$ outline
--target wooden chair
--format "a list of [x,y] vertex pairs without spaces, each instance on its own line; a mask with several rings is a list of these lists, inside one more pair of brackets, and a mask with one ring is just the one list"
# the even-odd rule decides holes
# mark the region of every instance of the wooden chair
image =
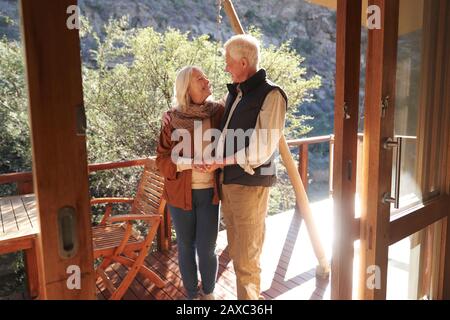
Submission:
[[[148,159],[141,178],[135,198],[104,198],[91,200],[91,205],[102,204],[107,204],[103,218],[98,226],[93,227],[93,236],[94,258],[103,258],[102,262],[96,269],[97,274],[102,280],[106,288],[111,294],[110,300],[120,300],[126,292],[138,273],[142,274],[160,288],[164,287],[166,283],[155,273],[145,266],[144,262],[152,246],[153,241],[161,224],[165,206],[165,201],[161,199],[163,188],[164,180],[159,174],[153,159]],[[109,266],[118,263],[129,269],[117,289],[105,271]],[[131,210],[128,215],[112,215],[112,204],[127,203],[132,205]],[[140,234],[132,223],[136,221],[142,221],[148,226],[146,235]]]

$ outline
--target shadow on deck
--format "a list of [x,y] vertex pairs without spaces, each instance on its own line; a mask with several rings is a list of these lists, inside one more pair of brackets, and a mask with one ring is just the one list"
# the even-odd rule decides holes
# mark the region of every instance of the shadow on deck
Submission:
[[[327,300],[330,296],[330,288],[329,279],[315,278],[315,268],[317,263],[305,225],[299,215],[294,214],[294,210],[269,217],[266,221],[266,238],[261,259],[262,277],[262,295],[268,300]],[[124,297],[125,300],[181,300],[186,299],[186,294],[182,284],[178,263],[176,246],[173,246],[172,250],[164,253],[158,252],[151,253],[146,260],[146,264],[167,282],[166,288],[159,289],[142,277],[138,276]],[[219,257],[219,266],[218,281],[215,292],[218,299],[225,300],[235,300],[235,273],[226,248],[226,232],[222,231],[219,235],[217,246]],[[311,204],[313,214],[327,257],[331,258],[332,234],[332,199],[327,199],[322,201]],[[123,267],[116,265],[108,270],[110,278],[118,282],[124,275]],[[99,281],[97,285],[99,299],[104,299],[108,297],[108,292]]]

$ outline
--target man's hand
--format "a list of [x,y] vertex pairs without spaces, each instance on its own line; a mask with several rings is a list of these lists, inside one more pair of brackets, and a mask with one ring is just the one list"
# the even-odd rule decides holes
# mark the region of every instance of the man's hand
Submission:
[[169,125],[172,120],[170,113],[174,110],[170,110],[172,111],[167,111],[163,113],[163,116],[161,122],[162,120],[162,127],[167,127],[165,126]]

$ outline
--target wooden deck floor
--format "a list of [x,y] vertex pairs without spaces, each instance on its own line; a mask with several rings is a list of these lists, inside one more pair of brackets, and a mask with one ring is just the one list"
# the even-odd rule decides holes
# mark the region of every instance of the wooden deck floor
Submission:
[[[267,218],[266,224],[266,238],[261,259],[262,275],[262,293],[266,300],[306,300],[329,299],[330,293],[329,279],[324,280],[315,277],[315,267],[317,263],[305,225],[299,217],[291,211]],[[182,283],[178,264],[176,245],[169,253],[152,253],[147,257],[146,264],[159,275],[168,282],[165,288],[159,289],[140,276],[135,280],[124,297],[127,300],[182,300],[187,298]],[[220,264],[219,268],[218,281],[215,292],[219,299],[235,300],[235,274],[226,249],[226,232],[219,233],[218,246],[219,260]],[[332,212],[330,199],[312,204],[315,219],[328,259],[331,255]],[[124,270],[119,266],[115,266],[109,270],[109,276],[118,283],[124,274]],[[99,300],[107,298],[108,294],[101,282],[97,284]]]

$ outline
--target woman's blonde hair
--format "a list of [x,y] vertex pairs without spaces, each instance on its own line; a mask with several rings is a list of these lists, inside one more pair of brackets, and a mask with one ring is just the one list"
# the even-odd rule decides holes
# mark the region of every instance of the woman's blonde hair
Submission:
[[192,77],[193,71],[196,70],[202,71],[199,67],[193,66],[186,66],[177,72],[176,78],[174,86],[173,99],[173,107],[178,110],[184,112],[191,103],[191,98],[189,94],[189,88]]
[[254,37],[250,35],[246,34],[244,35],[237,35],[232,37],[225,43],[224,48],[230,55],[234,60],[239,60],[243,58],[247,59],[251,67],[259,69],[260,55],[260,44],[258,40]]

